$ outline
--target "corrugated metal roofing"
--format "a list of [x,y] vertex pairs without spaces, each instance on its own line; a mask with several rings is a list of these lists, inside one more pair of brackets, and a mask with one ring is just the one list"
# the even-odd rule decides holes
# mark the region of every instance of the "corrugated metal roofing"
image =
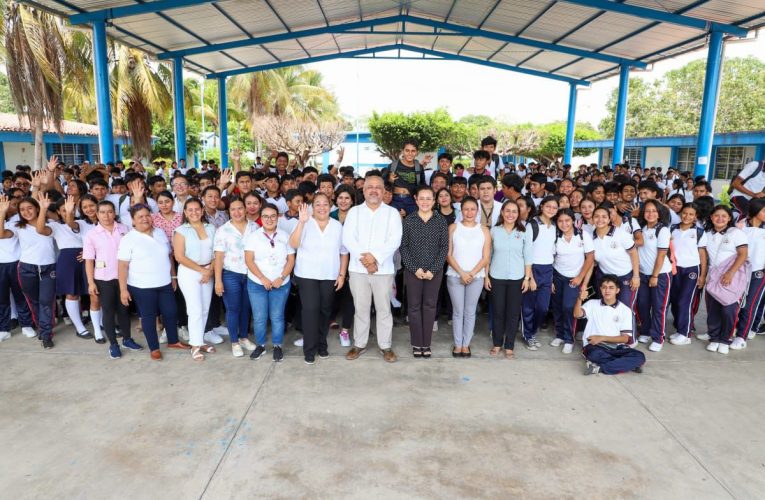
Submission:
[[[618,73],[619,63],[528,46],[521,42],[492,39],[486,35],[501,34],[583,50],[603,55],[651,63],[705,44],[708,27],[688,27],[626,13],[601,10],[617,3],[752,29],[765,24],[765,0],[614,0],[604,3],[593,0],[230,0],[204,2],[199,0],[115,0],[111,1],[79,0],[35,0],[35,4],[65,16],[90,13],[109,8],[135,7],[152,9],[156,6],[174,7],[162,11],[136,14],[112,19],[107,26],[108,36],[156,55],[211,46],[215,49],[208,53],[182,54],[186,68],[202,74],[214,74],[245,70],[267,64],[279,64],[359,50],[403,44],[414,47],[515,66],[577,80],[598,80]],[[311,33],[307,36],[221,50],[215,44],[247,40],[329,26],[332,33]],[[385,24],[353,30],[360,33],[340,33],[347,23],[391,17],[403,16]],[[461,32],[417,23],[419,18],[461,27]]]

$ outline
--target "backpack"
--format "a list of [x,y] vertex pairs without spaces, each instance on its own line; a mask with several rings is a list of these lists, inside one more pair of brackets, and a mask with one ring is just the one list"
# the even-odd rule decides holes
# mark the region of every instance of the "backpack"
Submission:
[[[749,181],[756,177],[761,173],[762,173],[765,168],[765,161],[760,161],[756,169],[748,177],[744,178],[742,184],[747,184],[745,183]],[[728,187],[727,193],[730,195],[733,193],[734,189],[731,181],[731,186]]]
[[[532,230],[532,241],[536,241],[537,238],[539,234],[539,223],[536,219],[536,217],[533,218],[527,222],[527,225],[530,225]],[[556,232],[556,238],[557,236],[557,230]]]
[[[424,172],[418,160],[415,159],[414,162],[415,175],[418,180],[418,184],[424,184]],[[399,160],[394,160],[388,168],[388,174],[393,173],[395,174],[400,162]]]
[[[655,234],[658,239],[658,234],[663,228],[667,228],[670,232],[670,241],[669,246],[667,250],[667,257],[670,261],[671,265],[671,273],[673,276],[677,274],[677,260],[675,255],[673,241],[671,237],[672,229],[673,226],[668,226],[660,222],[656,225],[655,230]],[[699,228],[697,228],[697,238],[699,238],[698,233]],[[703,228],[701,232],[703,235]]]

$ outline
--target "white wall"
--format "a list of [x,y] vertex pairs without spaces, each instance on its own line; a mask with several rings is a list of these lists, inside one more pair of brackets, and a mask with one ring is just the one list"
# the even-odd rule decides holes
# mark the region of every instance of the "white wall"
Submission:
[[4,142],[3,145],[6,170],[15,170],[16,165],[33,165],[34,148],[34,144],[28,143]]
[[653,167],[662,167],[665,172],[670,164],[672,147],[647,147],[645,155],[646,157],[643,161],[643,166],[648,168]]

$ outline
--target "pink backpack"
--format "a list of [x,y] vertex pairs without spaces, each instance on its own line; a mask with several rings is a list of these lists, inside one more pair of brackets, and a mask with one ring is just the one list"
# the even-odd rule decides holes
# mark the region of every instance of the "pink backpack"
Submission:
[[728,270],[736,259],[738,255],[733,255],[716,266],[710,268],[707,279],[706,292],[724,306],[730,305],[740,301],[746,291],[751,273],[751,264],[747,261],[738,268],[731,282],[727,287],[722,285],[721,278]]

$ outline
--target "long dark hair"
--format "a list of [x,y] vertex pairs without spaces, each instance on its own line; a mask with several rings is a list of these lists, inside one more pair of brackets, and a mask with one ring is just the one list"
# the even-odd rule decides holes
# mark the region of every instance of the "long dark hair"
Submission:
[[558,218],[562,215],[568,216],[572,219],[572,223],[574,235],[578,234],[579,230],[576,226],[576,217],[575,213],[572,209],[568,208],[559,209],[559,210],[553,220],[553,224],[555,224],[557,237],[563,237],[563,232],[557,227]]
[[33,205],[37,210],[37,215],[39,218],[40,207],[39,203],[31,196],[24,197],[19,203],[19,219],[16,223],[16,228],[25,228],[28,223],[21,215],[20,211],[20,207],[22,203],[29,203]]
[[715,230],[711,219],[715,212],[722,210],[726,212],[729,216],[729,220],[726,228],[724,229],[726,230],[734,226],[734,221],[732,209],[725,205],[719,204],[714,207],[709,216],[705,225],[705,231],[711,232]]
[[661,224],[668,225],[670,218],[669,213],[669,209],[657,200],[653,199],[649,199],[644,202],[642,207],[640,208],[638,216],[638,222],[641,227],[645,227],[647,225],[647,221],[645,219],[645,210],[648,205],[653,205],[657,211],[659,215],[658,223]]
[[99,204],[98,200],[92,195],[88,193],[82,195],[79,201],[79,210],[81,215],[80,219],[85,221],[87,223],[93,225],[97,225],[97,218],[95,222],[91,221],[84,213],[82,209],[82,205],[84,201],[90,201],[95,204],[97,209]]
[[520,208],[517,202],[513,200],[508,199],[501,205],[500,215],[497,220],[495,226],[503,226],[504,220],[502,214],[506,206],[511,204],[515,206],[518,212],[518,218],[514,224],[514,228],[520,232],[525,232],[526,229],[524,224],[520,217]]
[[197,198],[189,197],[184,203],[182,217],[182,223],[185,224],[190,223],[186,216],[185,211],[188,205],[195,203],[199,204],[200,208],[201,208],[202,212],[201,222],[204,224],[208,223],[207,216],[205,212],[203,203]]
[[748,210],[748,220],[750,225],[754,225],[752,223],[757,216],[765,207],[765,198],[754,198],[749,201]]

